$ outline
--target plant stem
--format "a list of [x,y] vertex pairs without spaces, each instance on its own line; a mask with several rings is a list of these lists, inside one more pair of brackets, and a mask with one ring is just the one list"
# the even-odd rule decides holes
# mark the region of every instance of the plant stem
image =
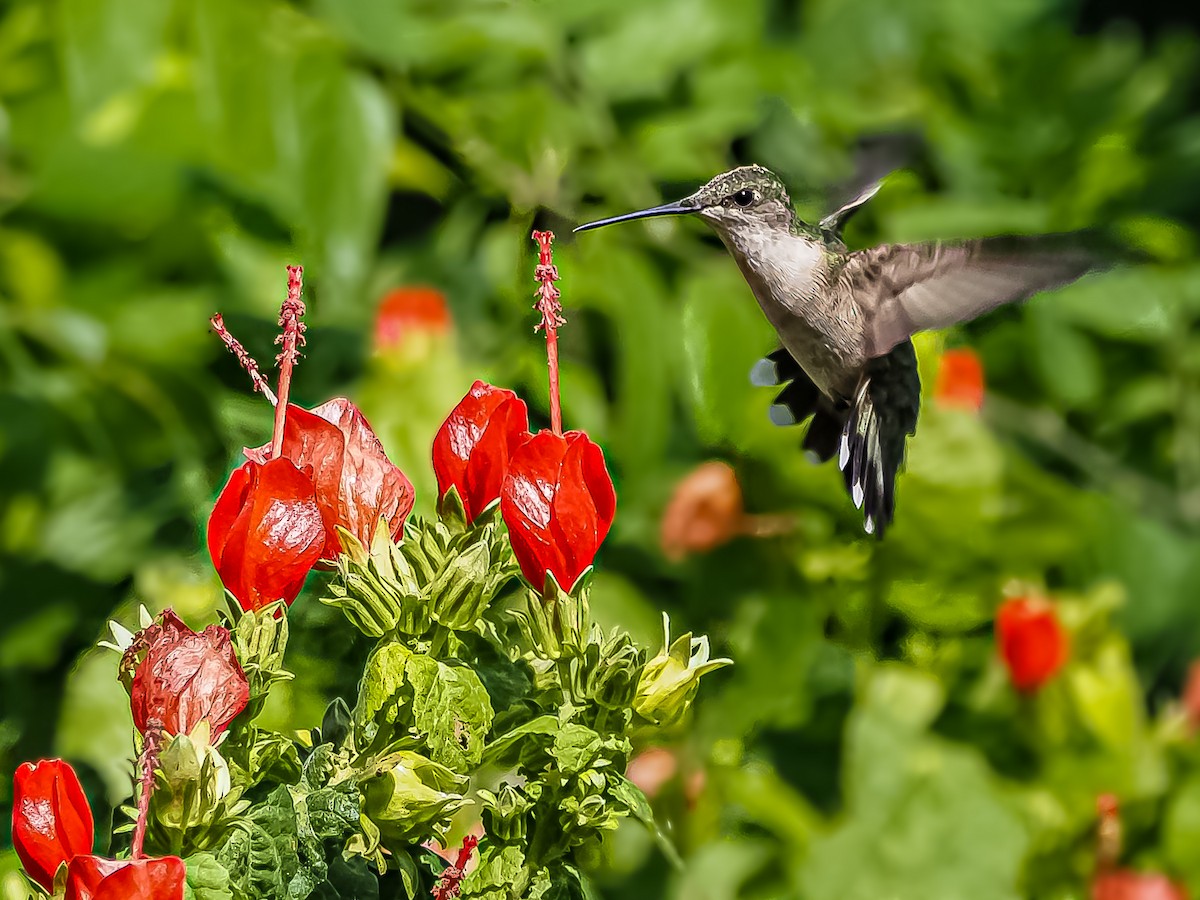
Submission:
[[138,760],[140,791],[138,802],[138,814],[131,847],[131,858],[135,860],[142,858],[144,842],[148,821],[149,806],[155,783],[154,774],[157,767],[161,736],[161,721],[157,718],[149,718],[141,752]]

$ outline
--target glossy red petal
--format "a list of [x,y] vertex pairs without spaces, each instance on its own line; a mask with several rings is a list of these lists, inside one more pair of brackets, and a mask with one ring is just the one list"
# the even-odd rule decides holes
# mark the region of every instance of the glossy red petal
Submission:
[[78,778],[72,767],[61,759],[54,759],[20,765],[14,775],[12,834],[14,848],[29,876],[49,891],[59,866],[78,854],[90,854],[93,848],[94,826],[92,814]]
[[77,857],[69,866],[65,900],[183,900],[186,879],[186,865],[179,857],[145,858],[134,860],[110,860],[94,857]]
[[243,506],[253,478],[252,470],[250,464],[244,464],[233,472],[218,497],[208,521],[207,534],[207,544],[214,566],[218,565],[235,522]]
[[515,555],[527,580],[538,590],[543,586],[546,571],[553,573],[560,586],[568,590],[593,561],[598,548],[608,532],[615,510],[615,494],[599,447],[579,431],[560,436],[544,430],[523,443],[513,455],[501,493],[501,513],[509,529]]
[[477,380],[440,427],[433,444],[433,465],[440,495],[444,495],[452,485],[457,488],[469,521],[473,521],[486,507],[498,497],[511,454],[528,436],[528,415],[526,405],[515,393]]
[[[336,398],[315,408],[313,414],[322,417],[338,428],[343,436],[345,450],[338,495],[338,523],[365,544],[369,545],[381,517],[386,523],[393,539],[398,539],[415,500],[414,488],[400,468],[391,462],[366,418],[354,404],[345,398]],[[336,547],[326,550],[325,558],[335,558],[341,549],[339,540]]]

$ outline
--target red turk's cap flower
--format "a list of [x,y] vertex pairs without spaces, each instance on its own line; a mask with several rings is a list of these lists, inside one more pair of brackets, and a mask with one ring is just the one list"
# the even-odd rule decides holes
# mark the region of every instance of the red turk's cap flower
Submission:
[[136,667],[131,687],[132,711],[135,725],[144,735],[153,718],[168,735],[189,734],[205,719],[209,722],[213,739],[225,731],[230,723],[247,705],[249,697],[248,681],[236,657],[228,629],[212,624],[200,633],[192,631],[169,609],[157,622],[139,634],[121,664]]
[[133,860],[113,860],[92,856],[77,856],[68,866],[65,900],[183,900],[187,866],[180,857],[144,858]]
[[1043,599],[1022,597],[1007,600],[1001,606],[997,614],[995,626],[999,652],[1014,686],[1021,692],[1035,692],[1054,677],[1066,662],[1069,654],[1069,638],[1051,605]]
[[1100,874],[1092,883],[1091,894],[1092,900],[1187,900],[1187,893],[1181,886],[1177,885],[1164,875],[1157,873],[1141,873],[1124,869]]
[[55,875],[60,866],[79,854],[90,854],[93,848],[94,836],[93,816],[79,780],[72,767],[61,759],[22,764],[15,772],[12,820],[12,841],[16,852],[30,878],[48,891],[52,891]]
[[[390,461],[366,419],[352,402],[344,398],[335,398],[309,411],[289,404],[285,421],[281,455],[311,475],[317,503],[324,526],[324,560],[334,560],[343,549],[335,527],[340,525],[365,545],[370,544],[380,517],[386,521],[393,539],[399,538],[414,501],[414,491],[411,483],[399,468]],[[252,461],[265,462],[270,451],[270,444],[259,448],[246,450],[245,455]]]
[[934,396],[940,405],[978,412],[983,406],[985,385],[983,368],[979,356],[970,347],[946,350],[941,358],[934,389]]
[[309,571],[321,556],[326,536],[311,477],[285,458],[276,458],[261,464],[252,460],[234,471],[217,500],[209,520],[207,539],[210,555],[222,581],[244,609],[252,612],[283,598],[289,605],[297,596]]
[[410,339],[428,335],[442,336],[449,331],[452,323],[445,296],[433,287],[416,286],[396,288],[385,295],[378,308],[375,321],[374,346],[377,352],[390,352],[404,348]]
[[527,581],[539,592],[544,589],[547,572],[553,575],[560,587],[569,591],[584,571],[590,566],[614,519],[616,502],[615,491],[600,448],[581,431],[572,431],[560,436],[544,429],[526,441],[513,453],[501,491],[501,514],[509,530],[513,551]]
[[473,522],[487,506],[500,497],[501,486],[512,455],[520,444],[529,438],[527,405],[513,392],[477,380],[466,395],[451,412],[436,434],[433,445],[433,466],[441,497],[454,485],[461,497],[468,521]]

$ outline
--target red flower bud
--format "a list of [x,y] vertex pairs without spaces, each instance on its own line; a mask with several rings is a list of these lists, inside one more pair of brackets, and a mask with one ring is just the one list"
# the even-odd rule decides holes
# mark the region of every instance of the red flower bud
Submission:
[[1181,886],[1177,885],[1164,875],[1157,873],[1141,873],[1130,870],[1118,870],[1101,874],[1092,883],[1091,896],[1093,900],[1187,900],[1187,893]]
[[488,505],[498,499],[511,456],[520,444],[529,438],[527,406],[515,393],[477,380],[440,427],[433,444],[433,466],[441,496],[454,486],[460,495],[469,522],[473,522]]
[[235,470],[218,498],[208,523],[208,544],[210,555],[224,585],[246,610],[255,610],[281,599],[290,604],[298,594],[309,571],[321,555],[324,544],[325,530],[310,476],[301,471],[288,459],[278,457],[262,464],[252,461]]
[[374,336],[374,347],[377,352],[386,353],[401,351],[413,341],[425,336],[442,336],[451,328],[451,319],[444,294],[431,287],[417,286],[396,288],[388,293],[381,302],[376,314]]
[[998,612],[995,624],[999,653],[1017,690],[1024,692],[1036,691],[1056,675],[1065,663],[1069,654],[1069,638],[1051,605],[1044,600],[1036,598],[1014,598],[1004,602]]
[[501,514],[509,530],[513,550],[524,576],[537,591],[544,589],[546,573],[552,573],[561,588],[568,591],[592,562],[597,551],[608,532],[615,514],[616,496],[601,449],[582,432],[575,430],[559,436],[545,429],[527,440],[513,453],[501,491]]
[[960,408],[974,412],[978,412],[982,406],[984,398],[984,374],[981,360],[973,350],[968,348],[946,350],[941,358],[934,389],[934,397],[940,405]]
[[30,878],[50,892],[58,868],[78,854],[90,854],[93,848],[94,835],[92,814],[78,777],[70,765],[60,759],[23,764],[15,771],[12,820],[12,837],[14,848]]
[[[339,525],[349,531],[364,545],[369,545],[381,516],[386,521],[393,540],[399,538],[414,501],[413,487],[403,472],[388,459],[379,440],[358,408],[346,398],[335,398],[309,411],[293,405],[288,405],[281,455],[303,470],[311,470],[316,499],[324,525],[324,550],[321,559],[334,560],[343,549],[335,527]],[[245,455],[253,461],[265,462],[270,451],[270,444],[259,448],[246,450]]]
[[186,865],[180,857],[144,858],[133,860],[113,860],[92,856],[76,856],[68,866],[65,900],[183,900],[186,877]]
[[144,734],[153,718],[168,735],[189,734],[202,720],[208,720],[213,738],[225,731],[230,723],[247,705],[249,697],[248,681],[234,653],[230,632],[221,626],[211,625],[200,633],[192,631],[170,610],[166,610],[159,621],[139,634],[125,657],[136,666],[131,688],[132,710],[135,726]]

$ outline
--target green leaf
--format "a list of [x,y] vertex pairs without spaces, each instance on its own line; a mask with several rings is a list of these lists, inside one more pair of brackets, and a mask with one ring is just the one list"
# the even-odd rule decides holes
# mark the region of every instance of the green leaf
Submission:
[[369,656],[360,685],[359,698],[354,710],[354,720],[360,747],[365,747],[374,741],[382,728],[408,723],[412,696],[412,687],[406,677],[406,666],[413,653],[402,644],[384,643]]
[[211,853],[196,853],[186,859],[187,877],[184,896],[185,900],[232,900],[233,894],[230,885],[230,874]]
[[482,758],[486,737],[492,723],[493,713],[489,697],[482,683],[473,670],[464,665],[451,666],[426,656],[414,654],[407,661],[406,672],[414,691],[412,709],[415,726],[422,734],[431,759],[458,771],[467,771],[478,765]]
[[484,759],[490,765],[503,765],[515,760],[518,756],[522,755],[527,739],[535,739],[538,744],[550,745],[551,741],[546,740],[547,736],[553,736],[559,729],[558,719],[551,715],[542,715],[511,730],[488,744],[484,752]]
[[589,767],[596,758],[602,746],[601,736],[591,728],[575,723],[568,723],[556,732],[550,752],[564,774],[573,775]]
[[923,730],[938,706],[939,688],[935,681],[898,666],[878,667],[849,725],[844,776],[848,803],[845,817],[829,833],[814,840],[801,875],[807,896],[875,900],[880,897],[919,900],[1016,900],[1023,857],[1029,840],[1021,821],[1006,805],[986,764],[978,752],[926,735]]
[[612,797],[626,806],[633,817],[647,828],[654,837],[667,860],[677,869],[682,869],[684,864],[674,844],[658,824],[654,816],[652,807],[642,790],[622,775],[614,774],[609,776],[609,789]]

